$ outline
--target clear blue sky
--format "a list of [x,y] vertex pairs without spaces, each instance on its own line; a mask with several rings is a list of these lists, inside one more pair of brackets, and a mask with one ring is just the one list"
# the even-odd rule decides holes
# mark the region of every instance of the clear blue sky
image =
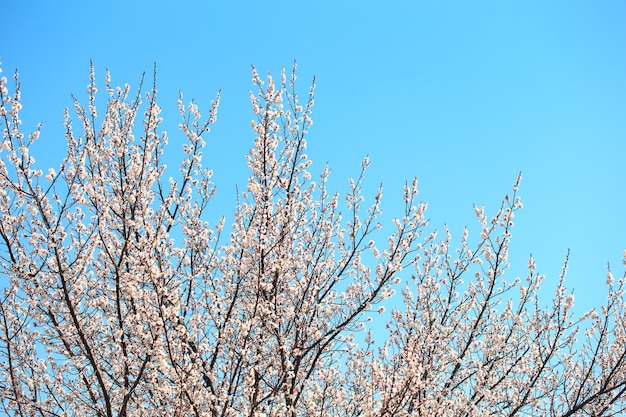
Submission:
[[586,307],[603,302],[606,261],[610,261],[617,276],[622,276],[622,250],[626,248],[626,221],[624,217],[626,173],[626,3],[621,1],[301,1],[167,1],[4,1],[0,2],[2,21],[0,56],[5,77],[19,67],[23,91],[25,128],[44,121],[39,163],[57,165],[65,150],[61,125],[63,108],[71,105],[70,92],[83,97],[91,58],[101,87],[106,66],[112,71],[113,84],[136,84],[144,70],[151,74],[153,62],[157,62],[160,100],[168,130],[176,131],[176,96],[179,89],[206,109],[219,88],[223,94],[217,124],[208,138],[207,164],[214,169],[219,192],[214,215],[231,214],[235,183],[244,184],[247,174],[244,156],[252,141],[248,94],[251,63],[262,73],[298,62],[301,95],[306,96],[312,75],[317,75],[316,107],[308,144],[315,172],[327,161],[333,169],[334,186],[345,188],[345,179],[358,171],[360,160],[369,153],[373,165],[367,177],[369,186],[385,185],[385,216],[399,209],[402,182],[417,175],[434,227],[447,222],[457,238],[464,224],[474,225],[472,203],[483,204],[493,213],[521,170],[524,177],[520,193],[526,208],[517,215],[512,248],[512,273],[523,275],[528,254],[532,251],[540,270],[556,281],[567,250],[572,249],[568,284],[576,289],[577,304]]

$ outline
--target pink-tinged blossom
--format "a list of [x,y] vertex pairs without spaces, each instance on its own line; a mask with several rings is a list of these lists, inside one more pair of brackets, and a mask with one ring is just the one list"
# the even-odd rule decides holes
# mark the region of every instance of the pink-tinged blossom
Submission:
[[[203,117],[196,102],[177,101],[180,120],[176,134],[163,131],[156,86],[133,93],[130,87],[112,88],[108,71],[105,75],[105,104],[98,101],[94,67],[90,67],[86,107],[77,97],[63,115],[68,157],[45,174],[35,167],[30,145],[45,133],[40,127],[24,136],[19,115],[22,108],[17,74],[12,95],[6,78],[0,78],[0,117],[3,127],[0,151],[0,272],[8,279],[0,300],[0,406],[5,414],[20,416],[314,416],[424,416],[547,415],[552,416],[619,415],[626,405],[626,325],[625,280],[606,271],[607,297],[603,305],[579,317],[573,315],[574,296],[565,287],[567,259],[551,300],[539,300],[538,291],[544,280],[531,256],[524,279],[509,275],[508,254],[515,212],[523,207],[517,193],[522,176],[489,219],[485,207],[474,207],[479,229],[477,238],[464,228],[457,248],[453,231],[429,230],[425,203],[417,201],[418,179],[407,182],[400,196],[404,206],[391,222],[380,221],[382,186],[371,200],[362,195],[369,158],[365,158],[343,196],[328,189],[329,167],[316,174],[305,152],[312,111],[315,82],[304,102],[295,94],[295,65],[290,76],[262,79],[252,67],[253,146],[246,158],[251,174],[232,217],[211,219],[212,171],[202,166],[206,135],[217,118],[219,93]],[[170,135],[179,146],[180,164],[169,178],[162,160]]]

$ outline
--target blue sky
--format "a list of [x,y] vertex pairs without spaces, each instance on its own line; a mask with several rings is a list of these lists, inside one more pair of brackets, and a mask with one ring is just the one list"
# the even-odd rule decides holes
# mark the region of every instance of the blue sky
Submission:
[[254,138],[248,123],[252,116],[248,96],[251,63],[262,73],[279,70],[297,60],[300,92],[305,97],[313,75],[317,76],[316,105],[308,143],[314,174],[327,161],[333,170],[333,186],[344,190],[348,176],[357,174],[362,157],[369,155],[373,164],[367,176],[371,194],[381,181],[385,185],[384,216],[399,213],[403,181],[418,176],[422,200],[428,202],[432,225],[440,228],[446,221],[457,238],[465,224],[474,225],[472,204],[485,205],[493,214],[520,170],[524,173],[520,195],[526,207],[517,216],[511,251],[513,274],[524,275],[528,254],[532,252],[541,271],[556,281],[568,247],[571,251],[568,284],[574,287],[578,305],[586,308],[603,302],[606,261],[620,277],[622,252],[626,247],[626,221],[624,217],[626,170],[626,3],[619,1],[445,1],[333,1],[293,2],[268,0],[263,2],[231,1],[180,1],[0,2],[3,19],[0,55],[5,77],[19,67],[24,105],[23,118],[26,129],[44,121],[39,164],[56,166],[65,152],[61,125],[63,108],[71,105],[71,92],[83,98],[91,58],[101,87],[107,66],[111,71],[113,84],[137,84],[144,70],[149,74],[157,61],[160,104],[164,109],[165,125],[173,132],[178,121],[175,102],[179,89],[206,109],[220,88],[223,94],[217,123],[209,136],[206,164],[213,168],[218,189],[215,216],[232,214],[235,184],[246,184],[247,172],[244,157]]

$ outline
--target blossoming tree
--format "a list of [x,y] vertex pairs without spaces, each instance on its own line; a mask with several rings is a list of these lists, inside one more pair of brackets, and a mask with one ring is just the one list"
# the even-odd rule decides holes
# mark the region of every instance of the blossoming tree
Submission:
[[[343,197],[327,190],[328,168],[313,180],[305,151],[313,101],[313,87],[304,103],[295,95],[295,71],[264,80],[253,70],[254,144],[247,158],[250,172],[247,188],[239,197],[231,227],[221,218],[209,223],[208,203],[214,192],[210,171],[201,165],[206,133],[216,119],[219,94],[204,120],[195,103],[178,102],[181,120],[178,134],[185,155],[174,178],[167,178],[163,155],[169,136],[162,129],[156,89],[115,88],[105,81],[106,109],[97,116],[95,75],[92,67],[86,107],[74,99],[73,117],[67,109],[64,120],[67,155],[58,167],[41,172],[29,151],[42,129],[25,136],[20,127],[20,88],[16,75],[12,93],[5,77],[0,80],[2,139],[0,148],[0,270],[4,280],[0,303],[0,404],[5,414],[19,416],[473,416],[496,415],[606,416],[619,414],[626,406],[626,318],[623,277],[616,281],[608,271],[606,305],[579,318],[572,313],[572,296],[564,288],[565,267],[551,303],[539,302],[537,293],[542,280],[530,258],[525,279],[509,278],[507,256],[514,214],[522,206],[516,194],[519,178],[493,218],[476,208],[481,235],[472,241],[465,230],[459,248],[454,248],[449,234],[424,233],[426,205],[417,202],[417,181],[405,185],[403,212],[394,220],[382,247],[373,242],[384,230],[379,223],[381,189],[367,205],[361,191],[367,160]],[[397,300],[381,343],[374,342],[368,318],[390,296]]]

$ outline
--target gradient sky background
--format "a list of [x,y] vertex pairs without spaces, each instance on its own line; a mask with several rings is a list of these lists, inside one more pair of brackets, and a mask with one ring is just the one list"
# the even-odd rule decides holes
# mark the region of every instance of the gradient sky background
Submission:
[[419,177],[422,200],[428,202],[431,224],[439,228],[446,222],[458,239],[464,225],[475,225],[472,204],[485,205],[488,213],[494,213],[520,170],[524,174],[519,194],[526,207],[516,217],[511,253],[512,275],[524,275],[528,255],[532,252],[540,270],[553,284],[558,278],[567,250],[571,249],[568,284],[575,289],[577,306],[586,308],[603,303],[606,262],[610,262],[617,277],[623,275],[622,250],[626,248],[625,192],[626,163],[626,1],[316,1],[312,2],[184,1],[0,1],[1,28],[0,58],[5,77],[19,67],[24,108],[22,113],[25,131],[44,121],[36,163],[57,166],[65,152],[62,125],[63,108],[71,105],[71,92],[83,99],[92,58],[99,86],[103,87],[105,67],[111,69],[113,85],[137,84],[143,71],[152,72],[153,62],[157,61],[160,103],[172,146],[176,146],[177,96],[179,89],[206,109],[220,88],[223,94],[217,122],[208,138],[205,164],[214,169],[219,195],[213,206],[215,217],[232,214],[236,184],[245,185],[248,173],[244,157],[254,138],[248,122],[252,117],[248,96],[251,63],[263,74],[298,62],[299,90],[304,99],[314,74],[317,78],[315,121],[309,136],[309,155],[315,163],[312,170],[315,175],[326,161],[333,169],[333,187],[345,191],[348,177],[358,173],[360,160],[368,153],[373,164],[367,175],[370,196],[381,181],[385,185],[384,205],[386,221],[401,209],[401,191],[404,181]]

